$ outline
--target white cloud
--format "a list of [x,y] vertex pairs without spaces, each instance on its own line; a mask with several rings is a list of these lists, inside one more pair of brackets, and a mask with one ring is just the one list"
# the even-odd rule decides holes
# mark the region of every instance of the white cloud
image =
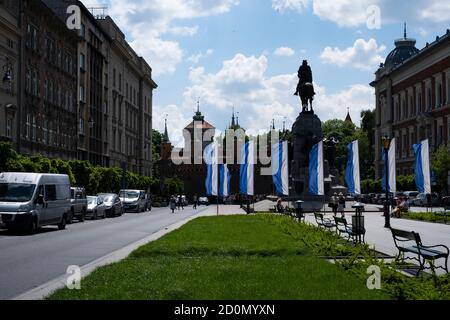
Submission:
[[190,110],[186,110],[186,109],[173,104],[165,106],[155,105],[153,115],[153,129],[163,133],[164,131],[165,118],[167,114],[167,121],[169,137],[172,144],[177,147],[183,147],[184,143],[183,134],[182,130],[191,120]]
[[360,0],[356,1],[352,0],[313,0],[313,13],[323,20],[328,20],[336,23],[340,26],[349,27],[354,27],[365,24],[368,20],[369,14],[368,16],[367,10],[371,5],[375,5],[380,1],[376,0]]
[[194,64],[198,64],[202,58],[203,59],[206,58],[210,56],[214,53],[214,51],[213,49],[209,49],[204,53],[200,52],[196,54],[192,55],[189,57],[188,57],[187,61],[192,63]]
[[420,12],[420,18],[423,20],[429,20],[434,21],[439,23],[442,22],[446,22],[450,21],[450,2],[446,1],[430,1],[429,5]]
[[272,0],[272,7],[276,10],[282,13],[286,11],[287,10],[295,10],[299,12],[301,12],[306,8],[307,8],[310,1],[311,0]]
[[361,70],[368,71],[376,68],[383,59],[381,55],[386,49],[384,45],[379,46],[376,40],[372,38],[367,42],[363,39],[356,40],[353,46],[343,50],[336,48],[326,47],[320,55],[321,60],[326,63],[337,65],[341,67],[350,66]]
[[375,108],[375,93],[374,89],[368,85],[356,84],[334,94],[328,94],[325,88],[315,84],[316,98],[314,103],[316,112],[321,119],[323,121],[331,119],[345,119],[347,112],[347,108],[350,108],[350,114],[355,124],[359,124],[361,111]]
[[274,52],[274,55],[279,56],[289,57],[295,55],[295,50],[291,49],[293,48],[285,47],[279,47],[281,48],[277,48]]
[[371,20],[374,12],[368,9],[374,6],[378,7],[380,10],[382,24],[391,23],[398,23],[406,20],[411,24],[423,24],[436,25],[436,23],[450,22],[450,4],[448,1],[436,0],[417,0],[403,1],[381,0],[360,0],[356,1],[352,0],[272,0],[272,7],[277,11],[282,13],[288,10],[296,11],[300,13],[304,12],[312,3],[312,12],[322,20],[334,22],[341,27],[356,27],[366,25]]
[[182,36],[187,37],[185,36],[191,37],[198,33],[198,26],[192,27],[183,26],[181,27],[177,26],[179,27],[171,27],[168,32],[174,35]]
[[[300,104],[298,98],[293,95],[298,81],[297,74],[284,74],[273,76],[267,76],[268,60],[264,55],[258,56],[246,56],[242,54],[236,54],[232,59],[224,61],[221,69],[214,73],[207,73],[204,67],[192,68],[190,72],[191,85],[184,92],[184,105],[191,110],[200,96],[202,108],[209,111],[206,119],[219,128],[224,128],[228,121],[228,117],[231,113],[231,108],[235,105],[240,113],[240,122],[252,135],[263,130],[267,131],[273,118],[277,121],[277,127],[281,127],[283,119],[286,117],[288,127],[292,126],[300,111]],[[359,111],[374,106],[374,91],[370,86],[362,85],[354,85],[342,91],[330,94],[325,89],[316,84],[316,92],[315,109],[323,121],[336,117],[345,120],[347,106],[351,108],[352,116],[355,121],[359,122]]]
[[[232,7],[239,4],[239,0],[198,0],[194,1],[176,0],[110,0],[108,13],[125,33],[130,36],[131,44],[138,54],[143,55],[152,67],[155,76],[168,73],[173,73],[176,69],[177,65],[183,61],[184,52],[180,45],[177,41],[170,41],[165,39],[165,35],[170,34],[180,36],[194,36],[198,31],[198,27],[187,26],[183,24],[194,19],[207,17],[226,13],[230,11]],[[82,0],[87,4],[99,2],[101,0]]]

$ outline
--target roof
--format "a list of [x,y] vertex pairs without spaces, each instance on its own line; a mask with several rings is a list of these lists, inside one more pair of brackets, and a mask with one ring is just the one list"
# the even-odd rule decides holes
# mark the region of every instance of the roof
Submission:
[[215,127],[206,121],[204,120],[202,121],[192,121],[189,125],[184,128],[187,129],[194,129],[194,125],[195,123],[195,128],[200,129],[215,129]]

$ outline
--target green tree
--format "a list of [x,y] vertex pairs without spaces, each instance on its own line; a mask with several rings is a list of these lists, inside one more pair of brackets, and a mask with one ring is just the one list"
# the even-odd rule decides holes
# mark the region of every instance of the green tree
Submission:
[[448,178],[448,174],[450,170],[450,154],[446,145],[441,145],[432,157],[432,169],[436,172],[437,182],[437,191],[445,191],[448,195],[449,191]]

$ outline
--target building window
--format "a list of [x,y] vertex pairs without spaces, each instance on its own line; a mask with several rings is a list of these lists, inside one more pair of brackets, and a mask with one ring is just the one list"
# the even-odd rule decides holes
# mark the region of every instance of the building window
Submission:
[[33,50],[37,50],[37,40],[38,42],[37,35],[37,28],[30,24],[28,24],[27,29],[27,36],[26,43],[27,47]]
[[36,119],[34,115],[32,117],[32,126],[31,139],[32,141],[36,141]]
[[85,56],[82,52],[80,55],[80,69],[85,70],[86,68],[85,60]]
[[113,86],[115,89],[116,85],[116,70],[114,67],[113,72]]
[[439,83],[437,91],[437,105],[438,107],[442,106],[442,85]]
[[85,39],[86,33],[86,29],[84,24],[82,23],[81,22],[80,29],[80,36],[84,39]]
[[84,86],[80,86],[80,102],[85,102],[85,93]]
[[119,90],[121,93],[122,89],[122,76],[119,72]]
[[6,137],[8,138],[12,138],[12,119],[8,117],[6,120]]

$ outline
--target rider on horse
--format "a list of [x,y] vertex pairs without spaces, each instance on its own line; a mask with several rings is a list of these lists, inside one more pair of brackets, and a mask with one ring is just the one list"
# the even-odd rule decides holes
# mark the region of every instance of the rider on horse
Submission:
[[313,84],[313,80],[312,73],[311,69],[306,60],[304,60],[298,71],[298,75],[299,81],[296,91],[294,95],[300,96],[302,102],[303,110],[307,112],[308,105],[309,101],[311,108],[312,112],[312,102],[315,94]]

